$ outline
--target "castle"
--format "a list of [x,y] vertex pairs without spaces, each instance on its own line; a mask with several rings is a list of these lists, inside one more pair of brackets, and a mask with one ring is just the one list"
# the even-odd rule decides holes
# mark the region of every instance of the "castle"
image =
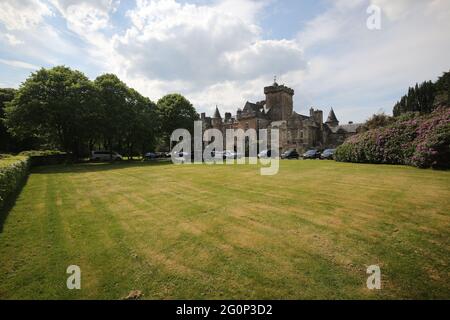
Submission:
[[343,143],[346,138],[357,133],[362,124],[351,123],[340,125],[338,120],[332,108],[329,113],[327,120],[323,122],[323,111],[311,108],[309,116],[298,114],[293,109],[293,102],[294,90],[284,85],[280,85],[275,81],[272,85],[264,88],[265,100],[256,103],[246,102],[245,106],[241,109],[239,108],[235,116],[230,113],[226,113],[223,119],[217,106],[213,117],[206,117],[205,113],[200,114],[204,129],[214,128],[221,130],[224,134],[226,129],[244,129],[242,130],[254,129],[258,131],[260,129],[279,129],[281,151],[292,149],[296,149],[300,152],[313,148],[334,148]]

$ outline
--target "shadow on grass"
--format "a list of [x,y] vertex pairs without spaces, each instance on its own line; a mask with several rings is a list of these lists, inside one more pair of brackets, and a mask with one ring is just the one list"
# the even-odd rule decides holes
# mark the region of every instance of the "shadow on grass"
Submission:
[[104,163],[90,162],[74,164],[63,164],[57,165],[39,166],[32,168],[31,173],[36,174],[61,173],[76,173],[97,172],[113,170],[118,170],[137,167],[158,167],[162,166],[173,165],[170,160],[166,161],[148,161],[144,162],[140,161],[131,161],[125,160],[123,161],[110,163],[106,162]]
[[21,192],[25,186],[28,180],[28,175],[27,175],[20,184],[16,191],[9,195],[4,204],[2,208],[0,208],[0,233],[4,232],[3,231],[4,224],[6,221],[11,210],[15,205],[18,198]]

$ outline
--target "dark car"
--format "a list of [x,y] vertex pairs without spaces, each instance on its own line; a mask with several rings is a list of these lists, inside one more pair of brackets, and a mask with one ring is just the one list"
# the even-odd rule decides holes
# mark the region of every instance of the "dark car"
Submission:
[[299,157],[300,157],[298,153],[295,149],[291,149],[286,151],[281,155],[282,160],[283,159],[299,159]]
[[157,158],[157,154],[152,152],[149,152],[144,155],[144,160],[153,160]]
[[303,159],[316,159],[320,158],[320,152],[316,150],[312,149],[314,150],[309,150],[302,155]]
[[325,150],[324,150],[320,157],[321,159],[325,159],[330,160],[334,159],[334,154],[336,149],[327,149]]

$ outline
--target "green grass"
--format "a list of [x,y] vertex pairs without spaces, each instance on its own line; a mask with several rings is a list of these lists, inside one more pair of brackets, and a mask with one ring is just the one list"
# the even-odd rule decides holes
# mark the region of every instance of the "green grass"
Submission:
[[[145,299],[309,299],[324,298],[339,299],[450,298],[450,172],[423,170],[402,166],[345,164],[328,161],[282,161],[279,174],[275,176],[261,176],[256,166],[223,166],[123,163],[41,167],[34,170],[0,230],[0,299],[119,299],[135,289],[143,291]],[[66,267],[73,264],[80,265],[82,273],[82,289],[69,291],[66,287]],[[371,291],[366,288],[367,266],[380,265],[382,274],[382,290]]]

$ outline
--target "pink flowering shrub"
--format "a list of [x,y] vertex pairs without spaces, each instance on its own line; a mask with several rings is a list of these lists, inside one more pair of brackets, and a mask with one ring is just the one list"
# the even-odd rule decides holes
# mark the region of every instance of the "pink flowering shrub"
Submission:
[[450,108],[439,108],[430,114],[422,116],[411,114],[399,117],[395,123],[386,127],[374,129],[351,137],[344,142],[344,144],[337,148],[335,155],[337,161],[365,163],[403,164],[416,166],[422,168],[450,168]]

